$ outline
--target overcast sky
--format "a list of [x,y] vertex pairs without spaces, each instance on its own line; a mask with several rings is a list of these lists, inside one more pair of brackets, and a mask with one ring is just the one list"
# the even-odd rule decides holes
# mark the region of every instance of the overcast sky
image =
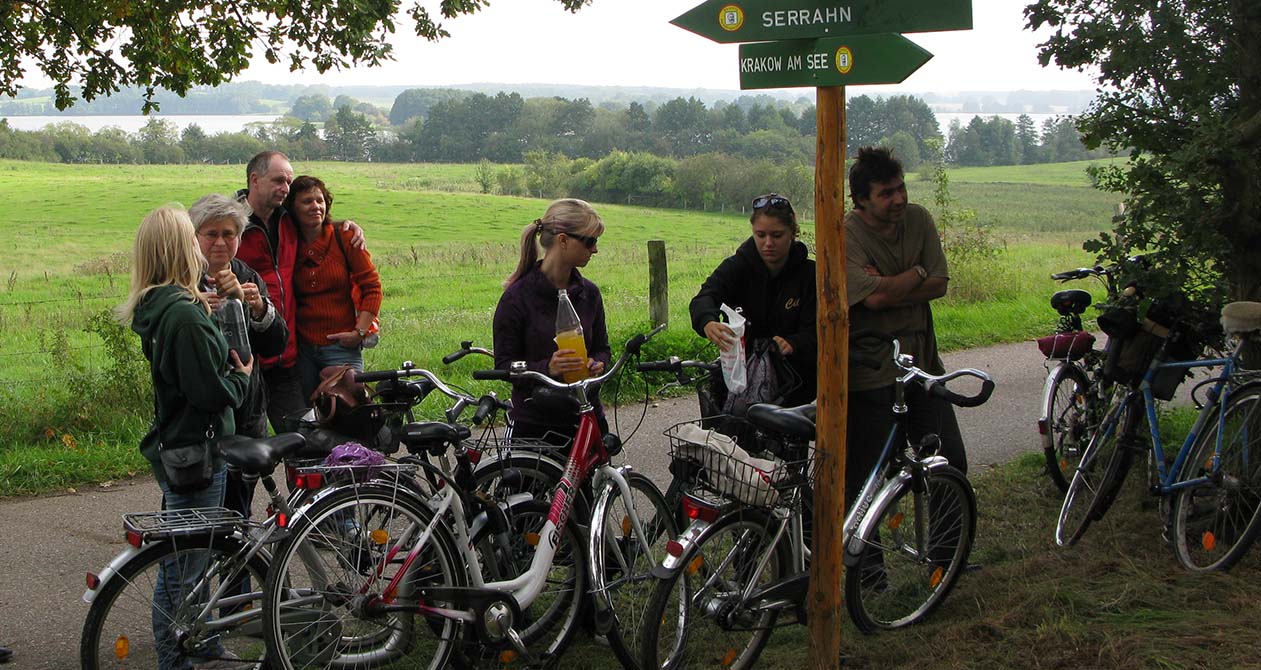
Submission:
[[[255,66],[236,79],[284,83],[321,83],[331,85],[445,85],[483,82],[645,86],[738,90],[737,45],[720,45],[670,24],[670,20],[698,4],[701,0],[598,0],[574,15],[564,11],[557,0],[498,0],[480,12],[444,23],[452,36],[431,45],[401,26],[395,38],[396,61],[377,68],[319,74],[312,72],[290,73],[282,67]],[[1082,73],[1038,66],[1035,46],[1044,36],[1024,30],[1023,0],[973,0],[973,30],[906,35],[935,56],[900,86],[862,86],[861,93],[947,92],[986,90],[1094,90],[1093,79]]]

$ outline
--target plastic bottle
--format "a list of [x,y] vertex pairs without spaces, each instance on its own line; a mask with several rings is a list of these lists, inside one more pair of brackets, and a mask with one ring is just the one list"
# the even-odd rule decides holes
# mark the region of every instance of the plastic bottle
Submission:
[[576,351],[575,356],[584,361],[581,369],[563,374],[563,380],[567,383],[571,383],[587,378],[589,374],[586,346],[581,323],[565,289],[560,289],[558,293],[558,302],[556,322],[556,335],[555,340],[558,349],[571,349]]
[[242,363],[248,363],[251,357],[251,349],[248,337],[248,324],[243,303],[238,299],[233,297],[223,298],[213,315],[227,341],[230,350],[236,351]]

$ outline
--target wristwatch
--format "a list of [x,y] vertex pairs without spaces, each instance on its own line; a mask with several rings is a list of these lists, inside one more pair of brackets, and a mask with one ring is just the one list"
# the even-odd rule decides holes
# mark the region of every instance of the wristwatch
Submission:
[[921,280],[927,279],[928,273],[926,269],[922,266],[917,264],[914,268]]
[[356,331],[362,339],[365,339],[368,335],[369,330],[362,328],[356,328]]

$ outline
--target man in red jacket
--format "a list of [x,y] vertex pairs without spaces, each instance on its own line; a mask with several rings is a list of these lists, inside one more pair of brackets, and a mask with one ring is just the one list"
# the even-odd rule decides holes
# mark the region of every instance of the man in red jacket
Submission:
[[[277,151],[264,151],[254,156],[247,165],[247,188],[237,192],[237,197],[250,205],[252,213],[242,234],[237,257],[256,271],[267,285],[269,294],[289,328],[290,337],[281,356],[261,359],[267,401],[267,416],[274,432],[283,432],[283,418],[307,407],[297,370],[296,305],[293,283],[298,241],[296,228],[282,206],[294,177],[293,168],[285,155]],[[345,221],[345,227],[355,232],[352,243],[357,249],[364,246],[362,231],[353,221]]]

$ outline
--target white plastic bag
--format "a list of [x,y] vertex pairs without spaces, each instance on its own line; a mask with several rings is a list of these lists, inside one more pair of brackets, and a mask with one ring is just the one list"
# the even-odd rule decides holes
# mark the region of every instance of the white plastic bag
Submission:
[[735,335],[735,342],[727,351],[719,353],[725,385],[730,393],[740,393],[747,387],[747,377],[744,353],[744,344],[745,318],[737,311],[724,303],[719,308],[727,317],[728,321],[727,325]]
[[680,426],[676,436],[684,443],[679,446],[679,453],[699,463],[711,472],[711,481],[721,493],[725,493],[747,504],[757,506],[769,506],[777,503],[779,495],[774,485],[783,471],[778,461],[754,457],[738,445],[734,439],[712,430],[706,430],[695,424]]

